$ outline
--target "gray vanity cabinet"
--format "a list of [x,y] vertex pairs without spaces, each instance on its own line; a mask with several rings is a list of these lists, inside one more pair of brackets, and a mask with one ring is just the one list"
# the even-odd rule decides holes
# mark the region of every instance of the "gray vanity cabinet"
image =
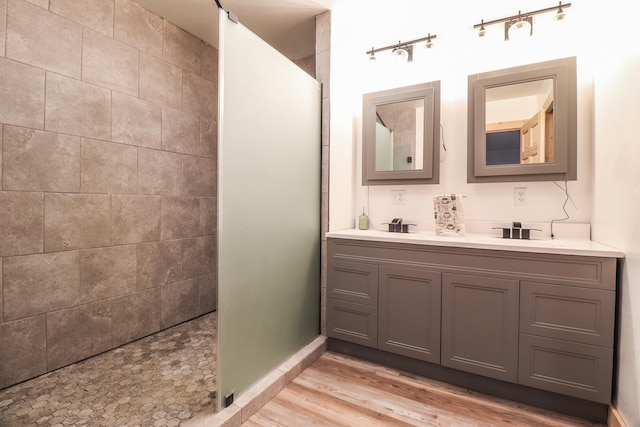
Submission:
[[327,307],[326,320],[328,337],[340,340],[339,352],[358,351],[348,346],[352,343],[369,347],[359,354],[387,360],[397,360],[401,368],[425,362],[421,367],[448,378],[465,376],[475,385],[479,376],[496,379],[509,390],[549,392],[598,404],[608,404],[611,400],[613,374],[617,259],[612,257],[584,256],[453,247],[330,238],[328,242]]
[[459,370],[511,382],[517,382],[518,352],[518,326],[519,282],[515,280],[456,274],[443,274],[442,311],[442,365]]
[[389,265],[381,265],[379,269],[379,304],[378,349],[434,363],[440,363],[441,273],[425,269],[411,268]]

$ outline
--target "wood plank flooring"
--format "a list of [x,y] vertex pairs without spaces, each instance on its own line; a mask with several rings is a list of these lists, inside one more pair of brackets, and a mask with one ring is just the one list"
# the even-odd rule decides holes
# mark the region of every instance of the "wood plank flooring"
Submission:
[[568,426],[601,426],[605,425],[566,416],[521,404],[485,395],[436,381],[398,371],[328,351],[246,422],[243,427],[304,426],[343,426],[347,427],[370,426],[445,426],[450,427],[521,426],[551,427]]

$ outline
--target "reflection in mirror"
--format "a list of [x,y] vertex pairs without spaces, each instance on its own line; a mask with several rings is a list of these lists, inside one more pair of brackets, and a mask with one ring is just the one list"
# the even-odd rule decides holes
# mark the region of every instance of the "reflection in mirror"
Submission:
[[421,139],[424,127],[424,98],[405,101],[376,105],[376,171],[409,170],[419,170],[423,168],[422,153],[423,145],[415,143]]
[[577,180],[577,106],[576,57],[571,57],[478,74],[469,76],[467,182],[492,182],[570,180]]
[[411,184],[439,183],[439,146],[440,82],[432,82],[417,85],[366,94],[363,98],[363,185],[392,184],[396,183]]
[[485,90],[486,165],[541,163],[554,163],[553,114],[553,79],[549,78],[505,86],[492,87]]

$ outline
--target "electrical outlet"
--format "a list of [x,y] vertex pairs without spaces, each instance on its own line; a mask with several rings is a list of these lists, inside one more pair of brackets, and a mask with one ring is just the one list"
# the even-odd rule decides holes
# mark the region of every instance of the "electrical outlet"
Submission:
[[514,188],[514,206],[527,206],[527,188],[525,187],[518,187]]
[[392,204],[397,205],[404,205],[406,200],[405,195],[405,190],[392,190]]

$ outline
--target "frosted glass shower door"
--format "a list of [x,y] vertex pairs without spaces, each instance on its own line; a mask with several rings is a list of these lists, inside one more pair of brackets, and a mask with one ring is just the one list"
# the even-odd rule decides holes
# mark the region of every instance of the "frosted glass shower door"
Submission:
[[320,276],[320,152],[321,87],[319,83],[243,26],[230,21],[225,14],[220,13],[220,81],[218,214],[219,262],[219,400],[224,407],[225,396],[233,392],[236,397],[319,334]]

